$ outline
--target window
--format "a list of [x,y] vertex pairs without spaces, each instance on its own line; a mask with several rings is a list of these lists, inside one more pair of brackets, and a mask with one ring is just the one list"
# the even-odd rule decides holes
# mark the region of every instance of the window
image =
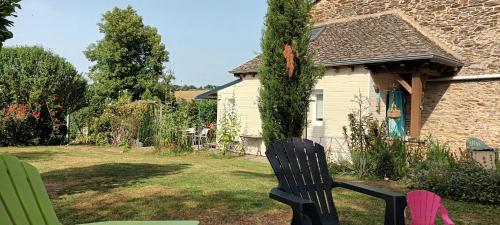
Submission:
[[234,111],[235,109],[235,98],[233,97],[234,98],[229,98],[227,99],[228,103],[228,108],[229,108],[228,110]]
[[317,27],[313,28],[311,32],[310,41],[313,41],[314,40],[321,34],[325,27],[323,26],[321,27]]
[[318,93],[316,93],[316,121],[323,121],[323,103],[324,105],[323,97],[323,93],[322,91]]

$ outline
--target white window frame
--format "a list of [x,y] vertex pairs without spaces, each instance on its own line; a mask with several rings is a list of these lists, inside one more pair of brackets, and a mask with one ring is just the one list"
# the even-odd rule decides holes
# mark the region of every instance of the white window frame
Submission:
[[[311,104],[312,109],[310,109],[311,115],[311,117],[310,117],[312,121],[311,125],[316,126],[323,126],[325,118],[325,99],[324,92],[321,88],[317,90],[313,90],[312,94],[311,99],[314,104]],[[322,103],[321,110],[321,117],[318,117],[318,102]],[[321,95],[323,100],[319,101],[318,101],[318,96]]]

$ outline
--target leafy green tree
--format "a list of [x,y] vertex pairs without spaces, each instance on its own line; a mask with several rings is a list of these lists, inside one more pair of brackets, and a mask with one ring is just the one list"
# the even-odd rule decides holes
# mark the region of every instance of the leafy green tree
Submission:
[[268,0],[268,9],[265,19],[265,27],[261,43],[262,51],[262,61],[259,72],[259,78],[261,83],[259,109],[261,114],[263,138],[267,146],[276,140],[288,137],[300,137],[306,125],[306,113],[309,107],[309,98],[312,90],[317,80],[324,72],[323,67],[315,67],[311,54],[308,50],[311,31],[311,20],[309,12],[311,7],[311,0]]
[[17,16],[13,13],[15,13],[16,8],[20,9],[20,3],[19,5],[20,0],[0,0],[0,48],[1,48],[4,41],[13,37],[13,34],[7,28],[13,25],[13,22],[7,19],[7,17],[12,16]]
[[92,91],[94,94],[94,101],[102,102],[102,98],[106,98],[117,99],[121,91],[129,91],[132,95],[132,100],[138,100],[148,88],[154,96],[164,99],[165,91],[165,81],[167,78],[164,72],[164,63],[169,61],[169,55],[164,44],[161,43],[161,37],[158,33],[157,29],[144,24],[142,19],[132,7],[130,6],[124,9],[116,8],[103,14],[102,22],[98,24],[100,32],[104,34],[104,38],[90,45],[84,53],[89,60],[95,63],[91,68],[90,77],[94,82],[92,86]]
[[0,51],[0,98],[0,111],[12,111],[12,105],[17,105],[18,109],[23,108],[24,119],[14,121],[12,116],[0,116],[4,126],[0,124],[0,128],[8,137],[0,135],[0,139],[7,140],[8,144],[28,143],[32,140],[36,140],[38,144],[58,143],[65,132],[64,116],[82,107],[86,104],[84,95],[87,87],[86,81],[69,62],[57,55],[40,47],[18,47],[14,48],[5,48]]
[[202,126],[205,128],[210,127],[211,124],[215,124],[217,120],[217,101],[213,100],[204,100],[200,101],[197,101],[198,109],[198,116]]
[[56,96],[57,100],[62,103],[64,107],[63,112],[72,112],[79,109],[85,105],[85,96],[87,85],[86,81],[81,74],[78,73],[74,66],[61,57],[41,47],[18,47],[12,48],[8,47],[3,49],[0,53],[0,89],[2,93],[0,96],[0,102],[4,103],[21,102],[28,105],[30,109],[39,111],[46,103]]

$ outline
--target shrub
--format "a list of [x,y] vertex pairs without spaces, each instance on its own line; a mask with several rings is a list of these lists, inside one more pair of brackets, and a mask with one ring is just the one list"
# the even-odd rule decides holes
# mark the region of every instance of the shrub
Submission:
[[207,100],[203,100],[205,101],[196,101],[196,102],[198,106],[198,118],[200,119],[201,125],[205,128],[210,127],[210,125],[216,123],[217,119],[217,101]]
[[205,128],[210,127],[210,125],[216,123],[217,117],[217,102],[212,100],[192,101],[187,101],[183,100],[177,103],[184,105],[187,107],[189,118],[189,123],[190,127],[194,127],[198,130]]
[[139,136],[139,130],[142,119],[148,108],[149,103],[144,101],[136,101],[132,102],[132,96],[128,91],[124,91],[117,101],[111,102],[107,108],[106,108],[101,116],[102,117],[109,122],[109,127],[110,127],[113,139],[113,144],[118,144],[125,141],[128,145],[134,145]]
[[91,143],[99,145],[106,145],[111,144],[118,145],[121,143],[125,143],[130,146],[134,146],[139,138],[141,125],[145,114],[153,103],[150,101],[131,101],[131,94],[126,91],[121,95],[118,100],[107,100],[104,104],[102,115],[94,116],[91,107],[84,108],[72,114],[72,118],[73,125],[70,125],[72,130],[75,132],[75,142],[80,143]]
[[[353,101],[356,105],[358,107],[348,114],[349,127],[343,127],[344,136],[347,141],[348,148],[351,154],[352,166],[354,170],[359,177],[364,177],[373,175],[373,159],[371,154],[374,153],[369,148],[370,136],[365,132],[375,130],[376,124],[368,110],[368,99],[360,94],[355,96]],[[376,135],[371,137],[376,138]]]
[[349,127],[343,127],[344,135],[347,140],[349,150],[350,150],[352,162],[352,167],[356,175],[361,178],[372,177],[398,179],[406,175],[408,166],[407,161],[408,153],[404,142],[398,139],[388,143],[385,137],[385,123],[380,123],[369,114],[368,99],[360,93],[354,97],[353,101],[357,107],[348,115]]
[[389,178],[393,180],[397,180],[405,178],[409,173],[413,160],[419,162],[415,159],[420,157],[419,151],[414,151],[401,139],[395,139],[388,141],[384,139],[382,135],[374,135],[372,134],[368,143],[368,156],[370,166],[371,166],[370,175],[379,178]]
[[140,126],[139,132],[139,142],[140,142],[142,146],[150,146],[154,145],[154,138],[156,127],[155,128],[154,111],[154,106],[150,105],[152,106],[148,106],[148,108],[142,119]]
[[67,60],[40,47],[17,47],[13,48],[3,48],[0,52],[0,109],[9,108],[13,105],[21,105],[24,115],[30,115],[20,119],[17,112],[14,118],[4,114],[0,116],[0,145],[35,144],[59,144],[64,142],[67,129],[65,123],[65,115],[79,109],[85,105],[85,94],[87,87],[86,81]]
[[453,154],[451,152],[448,146],[445,144],[440,143],[440,142],[430,136],[427,138],[427,142],[426,161],[428,163],[432,163],[441,165],[448,166],[454,163],[455,162],[455,158]]
[[428,140],[426,156],[424,160],[416,164],[410,176],[409,187],[415,189],[424,189],[435,193],[443,197],[455,200],[475,202],[489,204],[500,204],[500,172],[490,171],[483,168],[478,163],[471,160],[470,158],[457,161],[446,144],[443,144],[429,136]]
[[411,146],[402,139],[397,138],[392,140],[386,139],[385,123],[380,123],[369,114],[368,99],[360,94],[354,97],[353,101],[357,107],[348,116],[349,126],[343,128],[344,133],[351,156],[352,164],[352,168],[357,176],[361,178],[371,177],[384,178],[389,178],[394,180],[405,179],[422,161],[424,157],[423,152],[428,152],[429,161],[434,161],[453,162],[453,157],[449,152],[449,148],[445,145],[429,137],[426,145]]
[[354,168],[353,170],[352,165],[350,162],[344,161],[340,161],[342,162],[334,163],[328,163],[328,168],[329,172],[332,176],[337,175],[354,175],[355,173]]
[[390,146],[381,138],[376,137],[372,140],[370,144],[369,153],[371,161],[372,169],[372,174],[378,178],[396,178],[395,171],[395,161]]
[[151,104],[147,106],[147,110],[144,114],[140,124],[139,133],[139,142],[140,142],[142,146],[150,146],[154,145],[154,137],[156,128],[155,117],[154,112],[155,114],[155,105]]
[[110,118],[101,116],[99,117],[92,117],[90,120],[88,131],[89,132],[88,137],[88,142],[91,143],[98,145],[105,145],[112,144],[113,142],[113,136],[111,130],[110,122]]
[[238,146],[235,144],[235,140],[238,136],[240,131],[240,126],[239,121],[237,115],[233,109],[229,106],[229,110],[225,108],[223,110],[219,126],[217,130],[217,134],[218,142],[222,155],[225,155],[230,152],[237,150]]
[[185,104],[179,104],[175,107],[168,105],[159,105],[161,113],[159,116],[157,128],[155,137],[154,138],[155,146],[158,150],[165,149],[178,153],[183,151],[187,151],[191,150],[191,143],[189,138],[186,134],[186,131],[189,127],[189,107]]
[[455,200],[475,202],[489,204],[500,204],[500,172],[486,170],[475,162],[469,161],[461,161],[448,166],[443,164],[427,164],[416,171],[409,186],[415,189],[424,189],[435,193],[443,197]]

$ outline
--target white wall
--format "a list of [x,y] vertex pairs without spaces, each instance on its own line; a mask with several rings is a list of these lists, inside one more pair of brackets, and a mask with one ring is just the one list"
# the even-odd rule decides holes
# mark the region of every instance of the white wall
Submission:
[[314,91],[311,100],[308,116],[307,138],[323,145],[328,156],[331,160],[336,161],[350,160],[350,154],[347,148],[346,142],[343,135],[343,127],[348,125],[348,114],[356,108],[356,104],[352,101],[355,95],[361,94],[368,98],[370,94],[370,80],[371,82],[370,71],[360,66],[353,69],[346,67],[342,67],[336,70],[332,69],[328,69],[323,77],[320,79],[315,87],[315,91],[322,90],[324,106],[323,107],[323,122],[316,121],[316,105]]
[[[316,105],[315,101],[311,102],[308,114],[308,138],[320,142],[326,142],[321,144],[328,150],[336,151],[342,144],[335,140],[328,140],[324,137],[329,137],[342,138],[342,127],[348,125],[347,114],[356,107],[352,100],[355,95],[361,92],[363,96],[369,97],[371,80],[370,71],[361,66],[352,68],[348,67],[343,67],[336,69],[328,69],[325,74],[318,82],[314,89],[317,91],[322,90],[324,106],[323,107],[323,121],[316,121]],[[223,89],[218,92],[218,122],[219,122],[222,110],[230,104],[230,99],[234,98],[234,108],[240,119],[241,129],[241,134],[251,136],[260,136],[261,132],[261,122],[258,107],[258,91],[260,84],[258,78],[247,74],[240,83]],[[246,149],[248,154],[255,154],[260,149],[263,154],[265,151],[262,141],[251,138],[245,142],[247,146]],[[315,100],[315,96],[313,95],[310,100]]]
[[247,75],[239,83],[218,91],[217,118],[217,123],[219,126],[222,113],[230,107],[232,99],[234,99],[234,109],[238,116],[240,125],[240,135],[257,137],[255,138],[245,138],[243,141],[246,153],[251,154],[257,154],[260,150],[263,155],[265,151],[265,147],[260,138],[256,138],[261,136],[261,122],[258,107],[258,91],[260,84],[257,76]]

